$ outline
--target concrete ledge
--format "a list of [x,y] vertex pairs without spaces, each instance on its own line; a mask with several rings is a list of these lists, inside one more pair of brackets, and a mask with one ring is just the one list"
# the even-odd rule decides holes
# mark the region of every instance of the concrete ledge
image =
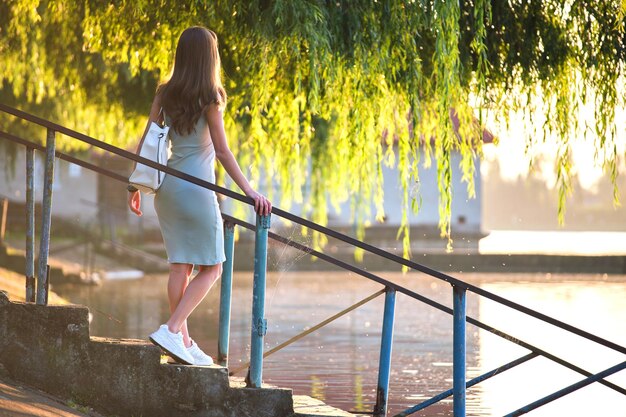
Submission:
[[356,415],[330,406],[321,401],[308,396],[300,395],[294,395],[293,399],[294,401],[294,407],[295,413],[293,417],[352,417]]
[[29,303],[10,302],[5,293],[0,292],[0,361],[11,378],[60,397],[93,407],[98,411],[109,416],[156,417],[287,417],[293,415],[292,390],[270,387],[255,389],[230,385],[227,369],[219,366],[204,367],[161,364],[159,349],[146,341],[89,337],[88,309],[81,306],[40,306]]

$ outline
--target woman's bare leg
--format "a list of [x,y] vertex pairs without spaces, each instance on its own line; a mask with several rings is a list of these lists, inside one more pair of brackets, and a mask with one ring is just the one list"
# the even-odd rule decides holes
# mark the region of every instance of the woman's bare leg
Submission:
[[182,297],[167,323],[171,332],[178,332],[182,329],[188,317],[192,312],[205,297],[210,289],[217,280],[221,274],[222,268],[221,264],[207,266],[200,266],[198,274],[194,278],[187,286]]
[[[189,279],[193,271],[193,265],[189,264],[179,264],[175,263],[170,265],[170,271],[168,283],[168,296],[170,309],[170,313],[173,314],[185,292],[187,287],[189,284]],[[185,320],[179,329],[182,333],[185,346],[190,347],[191,343],[187,326],[187,321]],[[170,331],[174,331],[173,330],[170,326]]]

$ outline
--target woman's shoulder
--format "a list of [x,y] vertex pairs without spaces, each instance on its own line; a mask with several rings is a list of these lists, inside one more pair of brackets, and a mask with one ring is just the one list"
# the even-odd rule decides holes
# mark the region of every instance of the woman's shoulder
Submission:
[[210,103],[206,108],[204,115],[208,124],[212,125],[218,122],[222,122],[223,118],[223,108],[217,103]]

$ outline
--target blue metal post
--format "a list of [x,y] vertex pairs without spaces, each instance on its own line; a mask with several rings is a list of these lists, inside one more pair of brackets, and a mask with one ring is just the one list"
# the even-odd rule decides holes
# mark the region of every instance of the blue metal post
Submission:
[[264,316],[266,281],[267,248],[268,232],[270,225],[270,215],[264,216],[257,215],[256,222],[254,271],[253,292],[252,319],[250,366],[247,384],[250,387],[260,388],[262,383],[263,349],[264,337],[266,333],[267,326],[267,322]]
[[395,298],[396,290],[387,286],[385,295],[384,314],[383,319],[381,339],[381,345],[379,363],[379,371],[377,389],[376,403],[374,409],[374,416],[379,417],[384,417],[387,412],[387,407],[389,388],[393,335],[395,308]]
[[458,286],[453,286],[453,411],[454,417],[465,417],[466,413],[466,289]]
[[48,260],[51,220],[52,188],[54,177],[55,139],[55,132],[51,129],[47,129],[46,148],[46,156],[44,180],[42,208],[42,226],[38,269],[37,288],[37,304],[42,305],[46,305],[48,296]]
[[223,269],[221,281],[219,321],[218,350],[218,363],[223,366],[228,367],[229,336],[231,311],[232,289],[232,281],[234,254],[234,229],[235,225],[225,220],[224,225],[224,247],[226,259],[223,265]]
[[35,278],[34,255],[35,247],[34,243],[35,227],[34,181],[34,149],[27,146],[26,153],[26,266],[25,270],[26,280],[26,293],[25,300],[28,302],[35,302]]

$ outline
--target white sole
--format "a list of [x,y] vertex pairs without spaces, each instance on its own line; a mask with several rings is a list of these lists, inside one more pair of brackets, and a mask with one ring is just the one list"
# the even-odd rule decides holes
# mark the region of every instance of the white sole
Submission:
[[157,341],[150,335],[149,339],[153,344],[157,346],[179,363],[181,364],[188,365],[192,365],[194,364],[180,357],[172,352]]

